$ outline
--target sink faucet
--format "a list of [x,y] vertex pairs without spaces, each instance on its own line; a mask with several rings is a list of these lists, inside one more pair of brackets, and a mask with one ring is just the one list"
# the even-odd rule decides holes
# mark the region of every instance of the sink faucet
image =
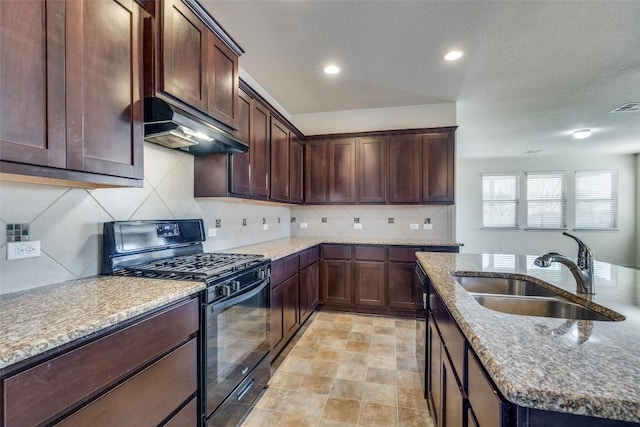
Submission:
[[577,263],[575,263],[567,257],[554,252],[550,252],[537,258],[534,262],[535,265],[541,267],[549,267],[553,262],[557,262],[563,264],[568,267],[575,279],[577,284],[577,293],[590,295],[594,294],[593,274],[594,270],[593,265],[593,257],[592,252],[586,244],[576,237],[564,231],[563,234],[574,239],[578,244],[578,252]]

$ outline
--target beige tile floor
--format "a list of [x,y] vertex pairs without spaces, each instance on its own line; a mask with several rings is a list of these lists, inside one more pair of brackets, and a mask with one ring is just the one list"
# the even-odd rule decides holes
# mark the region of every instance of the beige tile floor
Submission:
[[278,359],[268,388],[244,422],[242,427],[289,426],[422,426],[433,426],[426,402],[422,397],[421,386],[415,352],[415,321],[373,316],[327,312],[318,312],[307,323],[306,329],[302,330]]

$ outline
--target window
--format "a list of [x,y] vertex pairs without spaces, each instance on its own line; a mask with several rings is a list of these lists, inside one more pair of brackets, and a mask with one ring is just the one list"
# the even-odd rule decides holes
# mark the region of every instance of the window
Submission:
[[516,228],[518,224],[517,220],[518,216],[517,211],[519,192],[519,177],[515,174],[482,174],[483,218],[483,227],[490,228]]
[[617,171],[576,171],[576,210],[575,227],[578,229],[599,229],[608,230],[617,228],[617,184],[618,178]]
[[561,229],[566,227],[566,173],[562,172],[536,172],[532,173],[527,173],[527,227],[535,229]]

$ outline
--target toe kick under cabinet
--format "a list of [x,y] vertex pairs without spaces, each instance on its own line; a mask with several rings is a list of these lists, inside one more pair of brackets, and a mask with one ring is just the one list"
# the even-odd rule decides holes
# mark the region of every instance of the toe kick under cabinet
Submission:
[[155,425],[198,426],[197,384],[199,312],[198,298],[175,303],[123,325],[119,325],[89,341],[71,345],[55,355],[12,371],[2,379],[2,407],[0,425],[18,427],[40,425],[83,426],[132,426]]

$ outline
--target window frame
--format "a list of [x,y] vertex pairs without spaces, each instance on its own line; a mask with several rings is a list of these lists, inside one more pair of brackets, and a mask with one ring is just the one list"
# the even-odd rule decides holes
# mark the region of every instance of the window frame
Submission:
[[[568,204],[567,189],[568,175],[566,171],[525,171],[526,181],[526,226],[525,230],[532,231],[548,231],[567,230],[567,216]],[[560,217],[561,224],[558,226],[549,226],[549,227],[533,225],[530,222],[531,215],[529,210],[530,204],[534,204],[531,202],[547,202],[560,203],[560,208],[561,212]],[[529,181],[530,177],[545,177],[543,176],[553,177],[557,177],[561,179],[561,198],[557,199],[537,198],[530,198],[529,189],[530,191],[530,185]]]
[[[619,231],[619,171],[615,169],[594,169],[590,170],[576,170],[574,176],[574,185],[575,189],[574,200],[574,231]],[[613,208],[613,223],[611,227],[587,227],[583,225],[578,226],[578,204],[582,201],[587,201],[591,202],[596,201],[607,201],[611,203]],[[612,181],[612,197],[607,199],[592,199],[578,198],[578,180],[581,174],[596,174],[598,173],[610,173]]]
[[[520,195],[520,173],[514,172],[490,172],[481,174],[481,187],[482,209],[482,224],[481,229],[492,230],[519,230],[519,217]],[[515,199],[485,199],[484,185],[486,177],[512,177],[515,181]],[[486,216],[485,207],[487,203],[494,203],[496,202],[513,203],[514,207],[514,212],[513,225],[502,226],[492,225],[486,225]]]

